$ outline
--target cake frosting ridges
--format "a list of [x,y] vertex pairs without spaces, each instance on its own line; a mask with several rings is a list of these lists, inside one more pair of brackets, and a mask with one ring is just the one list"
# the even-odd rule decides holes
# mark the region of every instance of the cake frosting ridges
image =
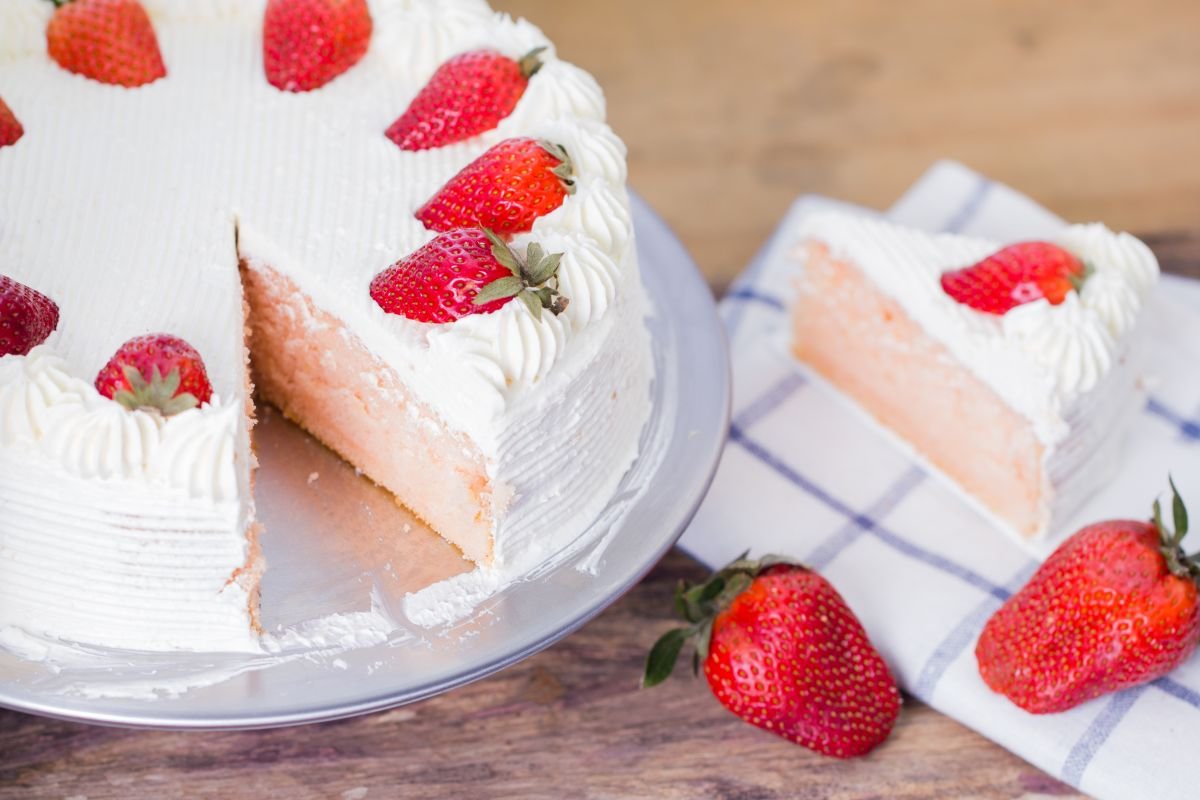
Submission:
[[[41,0],[13,0],[0,25],[0,92],[19,113],[27,132],[19,147],[0,151],[0,205],[0,255],[5,273],[53,297],[63,312],[58,332],[31,354],[0,359],[0,461],[9,460],[0,488],[23,516],[0,522],[0,547],[13,548],[31,571],[49,570],[32,532],[66,541],[87,531],[118,553],[130,543],[119,523],[87,506],[110,508],[124,496],[138,499],[130,514],[149,520],[136,546],[169,562],[184,530],[222,552],[199,570],[220,577],[220,636],[198,636],[199,648],[221,641],[236,648],[249,594],[231,576],[252,565],[249,443],[238,259],[285,273],[317,310],[354,324],[353,334],[455,435],[467,435],[485,459],[499,519],[496,532],[499,561],[535,544],[546,524],[582,528],[611,493],[637,453],[637,434],[648,414],[651,364],[628,197],[624,146],[605,124],[605,96],[592,76],[559,58],[541,30],[471,0],[371,0],[375,39],[361,62],[326,86],[303,94],[279,92],[262,77],[262,0],[145,0],[168,76],[130,91],[68,73],[46,58],[44,32],[52,7]],[[566,147],[576,168],[576,192],[513,241],[519,250],[533,240],[562,255],[561,283],[571,302],[565,314],[535,319],[518,303],[439,327],[383,313],[366,290],[374,274],[434,238],[412,214],[451,176],[494,144],[516,135],[543,138]],[[442,61],[481,45],[516,58],[539,46],[545,63],[512,113],[493,130],[467,141],[423,152],[401,151],[382,133]],[[183,337],[203,355],[215,392],[213,402],[170,418],[124,408],[97,393],[91,379],[123,340],[157,329]],[[59,527],[34,513],[39,483],[88,486]],[[129,627],[121,646],[188,647],[162,630],[136,643],[136,626],[116,609],[111,629]],[[49,628],[79,632],[87,615],[67,596]],[[137,566],[100,559],[93,576],[99,582],[136,578]],[[552,438],[562,444],[538,454],[528,442]],[[10,468],[19,458],[36,465],[26,474]],[[22,603],[10,594],[0,606]],[[80,625],[66,624],[74,608]]]

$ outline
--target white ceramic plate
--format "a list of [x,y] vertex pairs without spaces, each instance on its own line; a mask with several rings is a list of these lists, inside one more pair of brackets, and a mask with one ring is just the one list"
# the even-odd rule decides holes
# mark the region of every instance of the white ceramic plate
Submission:
[[357,715],[425,698],[491,674],[544,648],[579,628],[632,587],[672,546],[694,514],[712,479],[726,434],[730,399],[730,379],[726,343],[711,295],[684,248],[641,198],[632,198],[642,274],[654,306],[651,327],[656,370],[652,416],[643,435],[643,451],[610,506],[583,540],[591,541],[484,602],[469,618],[438,630],[407,624],[399,608],[402,595],[463,568],[463,562],[447,545],[412,520],[385,495],[276,414],[266,413],[256,436],[262,465],[258,480],[258,513],[266,524],[265,549],[270,566],[263,584],[264,625],[270,630],[332,613],[367,610],[372,595],[405,626],[383,643],[342,652],[306,651],[285,659],[226,654],[149,654],[96,651],[76,664],[25,658],[0,649],[0,705],[33,713],[104,724],[172,728],[240,728],[280,726]]

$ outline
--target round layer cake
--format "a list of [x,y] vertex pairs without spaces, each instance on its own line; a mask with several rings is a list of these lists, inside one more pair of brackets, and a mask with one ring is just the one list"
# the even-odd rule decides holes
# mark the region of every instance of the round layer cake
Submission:
[[[252,496],[254,390],[394,494],[484,570],[526,558],[588,527],[632,464],[650,407],[651,355],[627,194],[624,146],[606,125],[604,94],[589,74],[559,59],[540,30],[469,0],[375,0],[364,4],[366,50],[318,88],[271,84],[264,44],[265,0],[142,0],[165,73],[137,87],[112,85],[64,67],[47,43],[55,6],[45,0],[8,0],[0,12],[0,96],[24,132],[0,153],[0,273],[51,298],[61,312],[55,333],[26,354],[0,354],[0,624],[118,648],[257,649],[256,590],[262,568]],[[552,282],[563,301],[547,312],[516,298],[449,321],[431,322],[384,310],[369,290],[374,277],[442,236],[415,216],[464,167],[513,139],[534,139],[570,161],[568,194],[504,240],[519,258],[533,245],[562,257]],[[408,150],[385,133],[457,54],[482,52],[524,65],[529,53],[537,61],[514,107],[490,128],[458,141]],[[171,414],[117,402],[96,390],[96,375],[124,341],[162,331],[193,345],[207,369],[214,395],[198,407]]]

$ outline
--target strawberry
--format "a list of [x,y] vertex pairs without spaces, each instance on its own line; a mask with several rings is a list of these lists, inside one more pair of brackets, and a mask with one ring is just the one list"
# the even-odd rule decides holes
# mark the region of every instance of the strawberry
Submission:
[[1170,672],[1189,658],[1200,639],[1200,607],[1197,602],[1198,558],[1185,556],[1180,546],[1188,528],[1186,509],[1172,481],[1174,533],[1165,526],[1157,500],[1152,521],[1120,520],[1101,522],[1081,529],[1056,549],[1020,591],[1011,597],[986,623],[975,650],[980,674],[987,685],[1026,711],[1038,714],[1065,711],[1093,698],[1152,680]]
[[24,133],[24,129],[9,107],[0,98],[0,147],[14,144],[21,138]]
[[269,0],[264,13],[263,34],[263,54],[266,77],[271,85],[284,91],[303,92],[317,89],[347,71],[367,53],[373,25],[366,0]]
[[386,135],[402,149],[412,151],[430,149],[465,140],[494,128],[511,113],[527,87],[529,79],[543,66],[538,54],[545,49],[538,47],[516,61],[491,50],[485,49],[464,52],[443,63],[412,101],[407,109],[386,131]]
[[900,697],[895,681],[861,625],[838,592],[816,572],[774,556],[751,562],[743,556],[696,587],[682,582],[675,595],[677,612],[691,625],[670,631],[658,640],[648,656],[643,686],[653,686],[668,677],[686,640],[697,637],[692,669],[698,672],[701,664],[710,689],[723,705],[743,720],[825,755],[846,758],[863,755],[888,738],[899,713]]
[[491,230],[464,228],[445,232],[378,274],[370,283],[370,295],[383,310],[418,322],[439,323],[451,322],[468,315],[495,312],[514,297],[519,298],[539,320],[544,308],[558,315],[567,307],[568,299],[559,295],[557,272],[562,254],[546,254],[538,243],[530,243],[523,261]]
[[104,83],[134,88],[152,82],[167,75],[152,25],[142,5],[135,0],[54,0],[58,7],[48,25],[46,30],[49,55],[64,69]]
[[101,394],[118,402],[131,410],[142,408],[155,409],[168,416],[208,402],[213,393],[203,361],[197,351],[185,341],[175,336],[158,333],[135,337],[122,345],[96,377],[95,387]]
[[11,354],[25,355],[34,347],[44,342],[57,327],[59,320],[59,308],[50,298],[4,275],[0,275],[0,357]]
[[574,192],[573,169],[565,149],[558,145],[529,138],[515,138],[502,141],[485,152],[453,177],[414,214],[429,230],[444,231],[462,227],[485,227],[501,236],[530,231],[535,219],[558,208],[568,194]]
[[1070,291],[1079,288],[1087,275],[1087,268],[1077,257],[1057,245],[1035,241],[1010,245],[967,268],[945,272],[941,277],[942,288],[950,296],[959,302],[982,312],[1001,315],[1017,306],[1044,298],[1054,305],[1062,303]]

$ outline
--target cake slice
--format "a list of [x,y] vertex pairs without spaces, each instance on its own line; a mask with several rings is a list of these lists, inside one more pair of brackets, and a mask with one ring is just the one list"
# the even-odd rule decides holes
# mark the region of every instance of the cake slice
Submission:
[[1152,252],[1136,238],[1095,224],[1067,226],[1055,241],[1009,245],[948,234],[931,234],[863,216],[828,211],[803,221],[798,255],[804,265],[792,311],[793,353],[959,488],[984,514],[1025,539],[1050,532],[1111,476],[1125,423],[1141,401],[1137,323],[1159,270]]

